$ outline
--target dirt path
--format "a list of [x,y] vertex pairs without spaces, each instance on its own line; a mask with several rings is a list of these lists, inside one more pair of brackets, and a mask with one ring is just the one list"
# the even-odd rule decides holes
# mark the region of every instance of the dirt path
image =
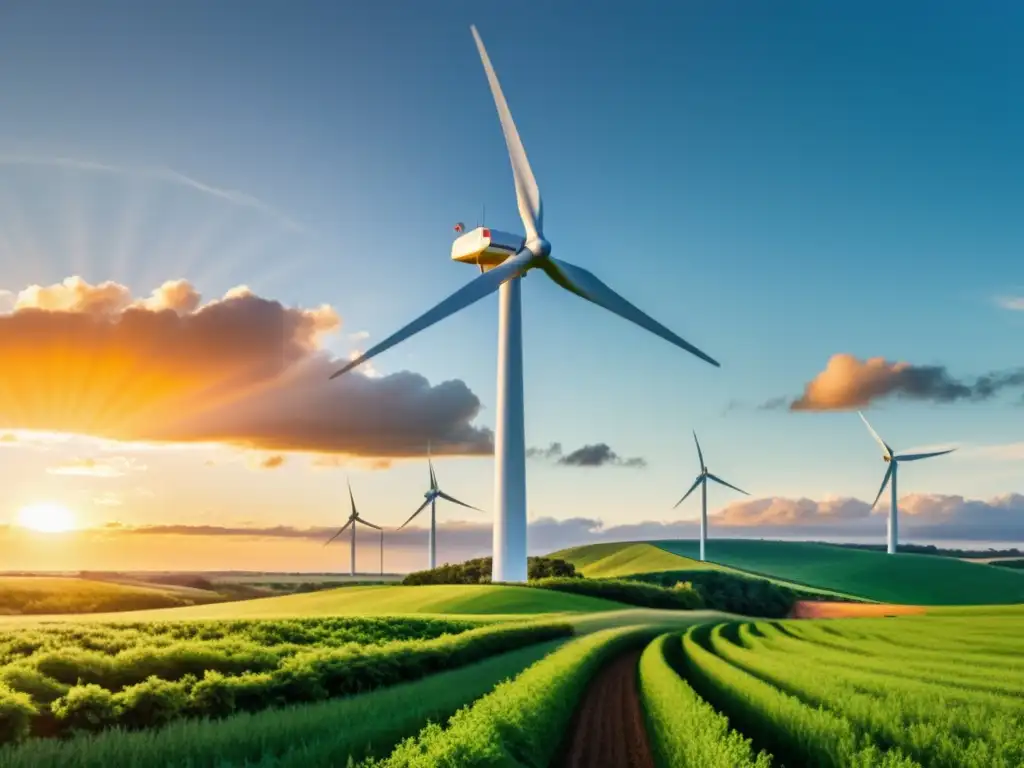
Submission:
[[887,604],[799,601],[794,606],[790,614],[790,618],[843,618],[866,617],[883,617],[926,613],[926,608],[919,606]]
[[640,651],[634,651],[618,658],[599,673],[591,682],[575,714],[564,752],[554,764],[557,768],[654,768],[637,682],[637,668]]

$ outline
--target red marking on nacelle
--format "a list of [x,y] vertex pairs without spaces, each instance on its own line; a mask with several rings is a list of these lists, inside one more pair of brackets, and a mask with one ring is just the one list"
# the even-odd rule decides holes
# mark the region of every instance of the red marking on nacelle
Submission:
[[486,238],[490,238],[490,230],[486,228],[485,228],[483,229],[482,230],[482,236]]

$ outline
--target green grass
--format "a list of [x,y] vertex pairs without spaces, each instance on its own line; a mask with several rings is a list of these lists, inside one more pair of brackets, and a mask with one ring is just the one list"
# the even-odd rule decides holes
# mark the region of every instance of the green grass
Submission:
[[198,590],[186,590],[173,586],[130,584],[83,579],[74,577],[10,576],[0,578],[0,615],[32,615],[93,613],[188,606],[198,603],[224,599],[219,594]]
[[678,574],[681,581],[686,579],[687,572],[715,571],[744,576],[754,575],[782,586],[826,597],[831,596],[850,598],[854,595],[787,580],[768,574],[750,572],[718,562],[699,562],[699,545],[693,541],[694,551],[685,556],[660,545],[676,543],[684,545],[690,542],[676,542],[640,542],[606,543],[569,548],[549,555],[572,563],[580,573],[589,578],[617,578],[643,574],[666,573]]
[[[1024,601],[1024,574],[992,566],[932,555],[892,554],[812,543],[759,540],[725,540],[711,541],[708,546],[709,556],[722,564],[749,572],[788,580],[795,583],[833,590],[882,602],[922,605],[1004,604]],[[683,556],[696,553],[697,543],[688,541],[660,541],[654,543],[667,551]]]
[[641,573],[711,569],[718,568],[713,564],[705,563],[672,553],[648,543],[617,543],[588,545],[567,549],[554,553],[549,557],[568,560],[582,573],[589,578],[613,578]]
[[423,728],[428,721],[439,722],[561,646],[565,640],[553,640],[506,653],[455,670],[438,673],[424,679],[342,699],[231,716],[222,720],[183,720],[160,729],[138,732],[115,731],[65,740],[39,740],[0,750],[0,764],[8,768],[27,768],[48,765],[72,768],[109,768],[113,766],[141,765],[156,768],[187,765],[191,768],[217,768],[230,765],[257,764],[266,768],[314,768],[344,765],[349,757],[386,756],[397,742]]
[[[99,615],[91,618],[104,621],[150,621],[214,619],[218,620],[334,616],[413,615],[508,616],[601,611],[621,609],[627,607],[604,599],[517,586],[491,585],[431,585],[414,587],[394,586],[352,586],[307,593],[173,609]],[[74,616],[66,618],[80,621],[90,617]]]

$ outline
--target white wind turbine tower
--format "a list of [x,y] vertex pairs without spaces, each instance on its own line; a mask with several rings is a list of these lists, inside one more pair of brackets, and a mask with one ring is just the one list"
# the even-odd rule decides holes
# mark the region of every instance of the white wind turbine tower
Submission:
[[398,530],[402,529],[421,513],[429,504],[430,508],[430,522],[428,548],[429,552],[429,569],[436,569],[436,500],[440,498],[461,506],[480,512],[483,511],[451,496],[441,490],[438,484],[430,455],[430,450],[428,445],[429,490],[424,493],[425,500],[422,504]]
[[714,474],[710,473],[704,462],[702,452],[695,431],[693,432],[700,463],[700,472],[693,484],[683,497],[674,505],[673,509],[677,508],[699,485],[701,489],[702,506],[700,524],[700,561],[705,562],[705,555],[707,532],[707,483],[709,479],[739,492],[745,495],[749,495],[749,493],[725,481]]
[[897,481],[898,467],[899,463],[919,460],[951,453],[956,448],[927,453],[896,455],[892,449],[878,434],[871,426],[862,412],[857,411],[870,433],[883,449],[883,460],[889,464],[885,474],[880,488],[871,508],[873,510],[885,489],[887,484],[891,483],[891,499],[887,532],[887,554],[893,554],[897,553],[898,536]]
[[543,235],[543,212],[540,192],[496,75],[476,28],[471,27],[496,106],[511,162],[519,211],[526,235],[504,233],[482,227],[460,236],[453,244],[452,259],[477,265],[482,274],[409,324],[377,344],[331,376],[337,377],[428,327],[499,290],[499,325],[495,444],[495,488],[492,579],[496,582],[525,582],[527,578],[527,509],[526,496],[523,371],[522,367],[521,278],[531,270],[539,268],[560,287],[630,321],[717,367],[716,361],[638,309],[587,270],[551,257],[551,245]]
[[381,568],[383,573],[383,529],[380,527],[361,518],[356,507],[351,487],[350,481],[347,481],[351,505],[351,510],[349,518],[345,525],[334,534],[324,545],[325,547],[341,535],[345,530],[351,527],[350,550],[350,575],[356,576],[356,524],[361,524],[377,530],[381,532]]

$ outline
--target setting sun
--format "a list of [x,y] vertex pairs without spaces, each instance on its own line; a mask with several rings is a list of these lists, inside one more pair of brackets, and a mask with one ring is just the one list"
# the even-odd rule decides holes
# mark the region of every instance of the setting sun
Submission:
[[73,513],[67,508],[59,504],[43,502],[29,505],[22,508],[17,515],[19,525],[38,532],[53,533],[64,532],[75,528],[75,519]]

